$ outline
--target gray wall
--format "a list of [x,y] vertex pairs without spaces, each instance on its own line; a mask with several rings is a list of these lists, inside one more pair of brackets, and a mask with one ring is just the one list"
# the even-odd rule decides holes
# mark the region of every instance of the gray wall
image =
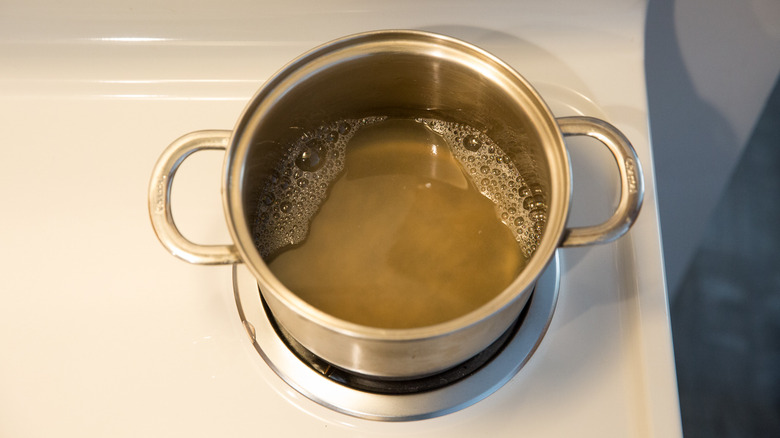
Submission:
[[646,35],[646,67],[652,142],[653,146],[668,289],[673,297],[699,243],[706,223],[727,182],[755,124],[780,70],[780,0],[651,0],[648,7]]

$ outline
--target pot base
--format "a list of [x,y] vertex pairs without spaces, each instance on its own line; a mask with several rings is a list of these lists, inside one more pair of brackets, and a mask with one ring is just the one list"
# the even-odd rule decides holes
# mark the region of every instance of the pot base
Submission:
[[384,378],[376,376],[365,375],[346,370],[330,363],[313,353],[297,341],[281,326],[277,324],[272,313],[263,300],[263,306],[270,323],[279,337],[296,356],[313,370],[332,381],[360,391],[379,394],[399,395],[420,393],[445,387],[470,376],[498,355],[514,336],[526,317],[529,306],[524,307],[520,315],[498,339],[475,356],[447,370],[428,376],[409,378]]
[[481,362],[470,365],[473,369],[443,386],[436,385],[425,388],[421,391],[410,391],[404,387],[402,392],[397,387],[379,390],[363,387],[359,389],[352,388],[328,377],[300,359],[278,334],[263,305],[257,284],[249,271],[242,265],[234,265],[233,272],[234,293],[240,316],[256,350],[272,370],[289,385],[304,396],[322,405],[339,412],[356,417],[387,421],[404,421],[424,419],[447,414],[467,407],[495,392],[515,375],[532,356],[545,334],[555,309],[559,289],[560,269],[559,257],[557,253],[539,278],[532,295],[523,313],[522,320],[501,337],[507,337]]

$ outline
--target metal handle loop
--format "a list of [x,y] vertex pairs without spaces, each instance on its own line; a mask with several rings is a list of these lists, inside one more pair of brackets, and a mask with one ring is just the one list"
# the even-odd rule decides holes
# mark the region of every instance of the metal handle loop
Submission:
[[634,149],[624,135],[612,125],[600,119],[582,116],[557,118],[559,127],[564,136],[585,135],[598,140],[606,146],[613,155],[618,165],[621,188],[620,198],[617,208],[611,217],[601,224],[590,226],[565,229],[561,247],[581,246],[598,243],[605,243],[615,240],[627,232],[636,220],[642,204],[644,191],[643,178],[641,167]]
[[152,173],[149,189],[149,213],[153,228],[159,240],[168,251],[175,256],[193,264],[229,264],[241,262],[240,257],[235,245],[202,245],[194,243],[184,237],[175,225],[171,210],[170,195],[174,175],[182,162],[189,156],[195,152],[203,150],[226,150],[232,131],[214,130],[192,132],[181,137],[168,146],[159,158]]

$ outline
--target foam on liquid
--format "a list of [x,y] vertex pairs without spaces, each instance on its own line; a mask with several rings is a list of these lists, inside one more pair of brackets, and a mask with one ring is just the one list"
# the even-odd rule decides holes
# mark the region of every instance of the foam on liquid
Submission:
[[256,244],[275,275],[293,292],[314,306],[336,317],[365,325],[389,328],[405,328],[431,325],[461,316],[494,298],[514,280],[536,248],[547,217],[542,190],[528,187],[504,152],[483,133],[468,126],[431,119],[390,119],[378,117],[358,120],[347,120],[319,127],[290,145],[289,152],[269,179],[260,198],[255,229]]

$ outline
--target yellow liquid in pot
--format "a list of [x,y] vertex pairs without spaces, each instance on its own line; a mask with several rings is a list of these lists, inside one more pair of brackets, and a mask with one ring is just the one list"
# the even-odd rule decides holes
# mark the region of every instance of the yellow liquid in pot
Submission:
[[[343,155],[343,170],[329,185],[326,197],[308,223],[308,232],[302,242],[295,242],[267,257],[271,271],[293,292],[308,303],[333,316],[363,325],[386,328],[406,328],[426,326],[447,321],[465,314],[488,302],[507,287],[525,266],[525,260],[513,217],[502,222],[501,211],[478,187],[482,178],[480,167],[470,169],[457,159],[447,141],[420,121],[390,118],[362,127],[347,142]],[[297,161],[313,168],[310,154]]]

